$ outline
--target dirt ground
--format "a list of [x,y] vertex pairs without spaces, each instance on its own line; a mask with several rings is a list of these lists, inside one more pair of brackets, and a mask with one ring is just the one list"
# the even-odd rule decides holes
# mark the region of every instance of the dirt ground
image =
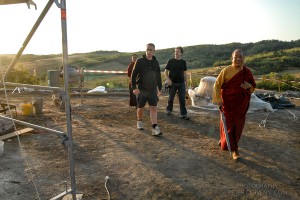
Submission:
[[[218,111],[205,110],[188,106],[188,111],[191,117],[189,121],[179,118],[178,104],[175,100],[173,115],[169,116],[164,113],[167,99],[166,93],[161,97],[159,103],[158,123],[163,133],[160,137],[151,136],[151,126],[148,107],[145,112],[143,131],[136,129],[136,116],[135,109],[128,106],[128,97],[127,92],[109,92],[105,94],[84,97],[83,106],[80,105],[80,96],[71,96],[72,112],[72,124],[74,144],[75,175],[77,191],[83,193],[83,199],[90,200],[108,199],[108,194],[105,188],[105,177],[109,176],[107,187],[111,199],[120,200],[135,199],[139,200],[150,199],[194,200],[207,199],[300,199],[300,120],[295,120],[290,112],[300,118],[300,104],[295,100],[297,108],[281,109],[269,114],[266,121],[265,127],[259,126],[266,117],[266,113],[262,111],[248,114],[243,134],[239,144],[241,157],[238,161],[232,160],[228,152],[220,151],[218,146],[219,134],[219,115]],[[4,154],[0,159],[0,199],[11,200],[50,199],[70,188],[70,180],[67,148],[62,144],[63,136],[39,130],[34,130],[19,137],[20,141],[15,137],[4,141]],[[30,102],[33,96],[44,96],[44,102],[43,115],[25,116],[18,115],[19,120],[62,131],[66,131],[66,115],[53,106],[51,99],[52,93],[46,92],[8,94],[10,101],[19,106],[27,100]],[[25,128],[17,125],[18,130]]]

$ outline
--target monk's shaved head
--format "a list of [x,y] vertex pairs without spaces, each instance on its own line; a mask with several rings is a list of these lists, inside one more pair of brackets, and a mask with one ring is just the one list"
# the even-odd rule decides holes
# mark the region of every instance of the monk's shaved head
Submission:
[[236,49],[234,52],[233,50],[232,57],[237,53],[240,55],[244,56],[243,53],[244,52],[240,49]]
[[241,67],[243,66],[244,58],[243,51],[240,49],[236,49],[232,54],[232,66],[237,67]]

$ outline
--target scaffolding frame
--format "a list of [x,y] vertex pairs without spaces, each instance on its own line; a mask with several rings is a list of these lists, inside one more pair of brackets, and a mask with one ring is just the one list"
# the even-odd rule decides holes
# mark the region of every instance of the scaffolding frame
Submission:
[[[49,0],[45,7],[24,41],[18,52],[13,59],[4,74],[1,82],[5,84],[17,86],[24,86],[25,84],[13,83],[6,83],[5,78],[13,68],[21,56],[26,47],[29,42],[42,21],[55,1],[56,6],[61,9],[61,19],[62,41],[62,51],[63,59],[62,57],[63,65],[64,77],[63,81],[64,85],[64,89],[53,87],[40,86],[27,84],[26,87],[33,88],[40,88],[54,90],[63,90],[63,99],[65,103],[65,109],[67,128],[68,149],[68,155],[69,165],[71,184],[71,189],[65,189],[67,190],[51,199],[54,200],[60,198],[65,195],[71,193],[73,200],[76,200],[76,185],[74,165],[73,144],[72,128],[71,119],[71,110],[69,88],[68,60],[67,27],[66,12],[66,0]],[[58,131],[21,121],[10,118],[7,118],[17,123],[18,123],[26,126],[51,132],[65,135],[64,132]],[[36,9],[35,3],[31,0],[0,0],[0,5],[9,4],[22,3],[26,3],[29,9],[30,5],[34,5]]]

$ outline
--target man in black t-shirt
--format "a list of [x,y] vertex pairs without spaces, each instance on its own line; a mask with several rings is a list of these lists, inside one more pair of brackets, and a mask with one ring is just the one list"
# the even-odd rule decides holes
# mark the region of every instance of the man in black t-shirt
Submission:
[[189,118],[187,115],[187,111],[185,103],[186,90],[187,80],[187,75],[186,73],[187,69],[186,65],[186,61],[182,59],[183,52],[183,48],[181,47],[177,47],[176,46],[174,56],[175,54],[175,58],[169,60],[165,68],[164,74],[167,80],[167,84],[170,86],[168,104],[166,110],[166,115],[170,115],[173,110],[173,106],[174,98],[176,94],[177,91],[178,93],[180,108],[180,118],[188,120]]

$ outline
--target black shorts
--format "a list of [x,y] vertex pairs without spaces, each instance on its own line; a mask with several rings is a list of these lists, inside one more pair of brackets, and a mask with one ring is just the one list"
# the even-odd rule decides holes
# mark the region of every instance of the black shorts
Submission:
[[157,90],[150,90],[152,91],[144,90],[140,90],[140,92],[137,96],[138,109],[139,108],[143,108],[146,104],[148,101],[149,106],[157,106],[158,98],[157,94]]

